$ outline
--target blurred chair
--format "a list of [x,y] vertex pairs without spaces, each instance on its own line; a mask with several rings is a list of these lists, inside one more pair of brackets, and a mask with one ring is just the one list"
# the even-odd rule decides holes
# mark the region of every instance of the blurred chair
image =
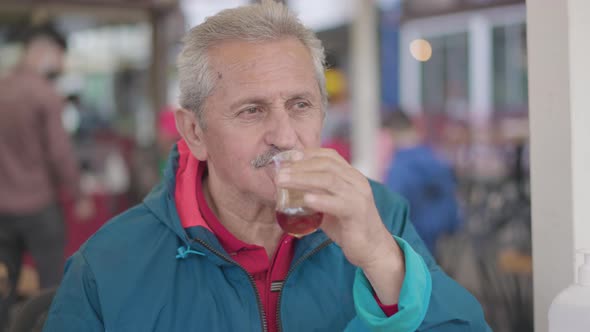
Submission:
[[56,288],[52,288],[43,291],[36,296],[27,301],[16,314],[10,327],[9,332],[41,332],[54,296],[56,292]]

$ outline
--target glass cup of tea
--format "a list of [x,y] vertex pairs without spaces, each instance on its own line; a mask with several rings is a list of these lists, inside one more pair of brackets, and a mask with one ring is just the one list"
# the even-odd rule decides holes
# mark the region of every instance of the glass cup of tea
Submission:
[[[277,221],[282,229],[287,233],[295,237],[299,238],[312,233],[318,229],[322,221],[323,213],[304,207],[304,192],[297,190],[281,188],[277,188],[276,207],[276,215]],[[279,153],[273,157],[276,173],[277,175],[281,168],[303,158],[303,152],[296,150],[290,150]]]

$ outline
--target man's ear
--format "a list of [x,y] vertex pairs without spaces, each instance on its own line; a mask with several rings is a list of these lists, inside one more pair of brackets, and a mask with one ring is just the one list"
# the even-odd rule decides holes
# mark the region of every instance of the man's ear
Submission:
[[192,153],[198,160],[203,161],[207,160],[207,150],[202,129],[195,113],[187,109],[180,108],[175,113],[175,119],[177,128],[180,134],[188,146]]

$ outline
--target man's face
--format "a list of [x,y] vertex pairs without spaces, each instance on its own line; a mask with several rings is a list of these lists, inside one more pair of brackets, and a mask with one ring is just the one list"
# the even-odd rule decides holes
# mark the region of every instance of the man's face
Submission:
[[240,41],[224,42],[209,51],[210,67],[217,82],[212,95],[206,99],[204,114],[206,128],[201,134],[211,177],[217,177],[217,181],[237,194],[244,195],[267,204],[274,203],[275,187],[272,180],[274,174],[272,163],[264,163],[274,154],[281,150],[300,149],[319,146],[323,119],[322,100],[310,54],[303,44],[294,38],[282,40],[256,43]]
[[40,37],[32,41],[28,47],[25,56],[25,61],[27,65],[35,70],[49,80],[53,81],[63,72],[65,59],[65,54],[63,49],[47,38]]

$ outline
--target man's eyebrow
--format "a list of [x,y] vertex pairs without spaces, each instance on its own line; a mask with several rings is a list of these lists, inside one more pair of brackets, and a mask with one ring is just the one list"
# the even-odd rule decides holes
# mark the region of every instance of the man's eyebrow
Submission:
[[230,105],[230,109],[234,109],[242,105],[247,104],[261,104],[265,105],[269,103],[268,102],[267,98],[260,96],[248,96],[250,97],[245,97],[237,100]]
[[[247,97],[241,98],[234,102],[230,105],[230,109],[234,109],[242,105],[247,104],[251,104],[266,105],[270,104],[268,97],[262,96],[249,96]],[[287,94],[285,100],[306,99],[312,99],[313,95],[311,92],[303,91]]]
[[300,99],[304,98],[305,99],[311,99],[313,98],[313,94],[309,92],[299,92],[297,93],[291,94],[287,99],[287,100]]

